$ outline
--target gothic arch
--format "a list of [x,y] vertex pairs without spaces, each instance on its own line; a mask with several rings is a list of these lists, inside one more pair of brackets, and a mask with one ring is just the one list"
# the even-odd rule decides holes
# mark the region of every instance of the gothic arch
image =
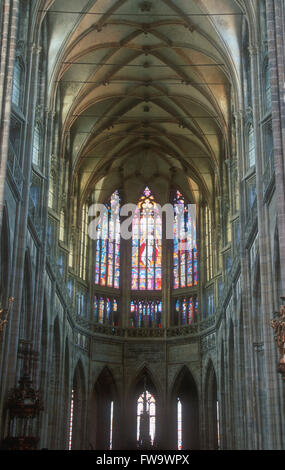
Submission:
[[125,411],[129,425],[127,430],[126,441],[128,446],[132,449],[137,449],[137,402],[139,395],[143,393],[146,385],[146,390],[154,396],[156,403],[156,424],[155,439],[159,446],[162,438],[161,435],[162,430],[161,415],[162,392],[159,386],[154,374],[147,364],[143,364],[135,375],[128,388],[127,394],[125,398]]
[[86,418],[86,376],[83,365],[81,359],[79,359],[74,371],[73,380],[73,384],[72,388],[73,392],[74,409],[73,414],[73,426],[72,441],[71,446],[72,450],[82,450],[86,447],[85,444],[85,429],[84,425]]
[[222,449],[227,449],[228,433],[226,428],[227,418],[226,420],[227,399],[227,395],[225,386],[226,380],[226,370],[225,355],[224,344],[224,340],[222,337],[221,341],[220,364],[220,419],[222,432],[221,439]]
[[62,441],[61,446],[62,449],[67,449],[68,445],[70,426],[69,420],[70,416],[71,408],[71,379],[70,360],[69,341],[67,336],[65,340],[64,361],[63,384],[64,396],[69,398],[65,399],[62,413],[63,413],[62,421],[63,425]]
[[[112,449],[116,448],[118,440],[118,426],[120,414],[120,401],[117,386],[113,375],[109,367],[104,366],[98,376],[93,389],[90,404],[90,410],[88,418],[88,445],[90,449],[109,450],[110,448],[110,442],[112,439]],[[111,422],[111,410],[113,415],[113,422]]]
[[25,254],[24,269],[24,274],[22,290],[21,308],[20,325],[20,339],[25,340],[29,340],[31,336],[32,332],[33,297],[33,279],[31,258],[29,249],[27,249]]
[[144,363],[144,364],[140,366],[131,381],[128,387],[128,399],[133,393],[133,392],[143,380],[143,379],[146,375],[147,379],[147,386],[149,382],[151,388],[150,392],[160,396],[162,399],[162,388],[159,380],[157,375],[153,369],[151,368],[149,363]]
[[49,391],[49,424],[49,444],[51,448],[57,448],[56,434],[56,430],[58,427],[59,418],[58,407],[59,394],[60,386],[61,352],[61,338],[59,320],[58,316],[56,316],[53,325],[52,342],[52,346],[50,362],[51,366],[50,368]]
[[206,449],[211,450],[216,450],[219,448],[218,421],[219,418],[218,413],[218,409],[217,382],[217,378],[215,369],[213,364],[212,359],[209,359],[206,369],[205,382],[204,392],[205,428],[205,445]]
[[173,431],[171,437],[172,444],[170,448],[177,449],[177,399],[179,398],[182,404],[182,449],[195,450],[200,449],[200,436],[199,413],[199,398],[197,385],[192,374],[187,366],[183,366],[176,378],[171,393],[171,415],[172,417],[171,422]]
[[229,429],[231,444],[231,448],[234,448],[236,426],[235,425],[236,416],[235,412],[236,394],[235,380],[236,374],[236,348],[235,333],[234,326],[232,318],[229,325],[228,340],[228,369],[229,391],[228,401],[229,407],[229,412],[230,410],[229,416]]

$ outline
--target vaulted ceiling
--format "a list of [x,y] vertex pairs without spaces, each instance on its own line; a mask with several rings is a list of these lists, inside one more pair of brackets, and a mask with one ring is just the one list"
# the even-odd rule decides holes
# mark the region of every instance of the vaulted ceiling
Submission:
[[48,15],[49,35],[49,84],[51,101],[55,102],[56,93],[60,100],[61,140],[61,155],[70,158],[75,182],[82,202],[96,189],[99,200],[105,200],[115,188],[123,188],[127,201],[135,201],[145,184],[150,184],[161,203],[166,201],[171,187],[180,187],[194,203],[204,198],[210,201],[215,191],[219,191],[219,170],[221,163],[228,155],[232,89],[239,82],[242,11],[234,0],[58,0],[50,3],[49,9],[43,14]]

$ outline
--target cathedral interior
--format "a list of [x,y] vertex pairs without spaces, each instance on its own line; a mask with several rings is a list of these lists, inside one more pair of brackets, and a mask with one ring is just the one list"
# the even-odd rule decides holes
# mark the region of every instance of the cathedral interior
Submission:
[[[0,5],[0,102],[1,118],[0,141],[0,440],[2,449],[100,450],[153,449],[186,450],[279,450],[285,447],[284,394],[285,368],[285,140],[285,0],[1,0]],[[129,213],[122,209],[131,204],[136,206],[130,238],[123,237],[120,229]],[[174,209],[172,237],[166,236],[166,217],[157,210],[167,204]],[[191,228],[191,248],[178,241],[181,228]],[[95,231],[90,230],[99,206],[106,209]]]

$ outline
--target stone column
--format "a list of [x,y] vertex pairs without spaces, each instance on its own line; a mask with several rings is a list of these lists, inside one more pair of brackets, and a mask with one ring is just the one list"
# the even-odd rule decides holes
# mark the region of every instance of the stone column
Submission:
[[0,59],[0,104],[1,120],[2,124],[0,134],[0,153],[1,157],[0,166],[0,228],[2,224],[3,199],[5,183],[8,148],[10,122],[11,104],[11,100],[13,81],[13,73],[17,36],[17,26],[19,10],[19,0],[5,0],[1,2],[2,12],[2,27],[1,31],[2,37]]
[[282,295],[285,295],[285,179],[284,175],[285,169],[284,151],[285,135],[285,70],[284,47],[284,18],[283,20],[284,11],[281,6],[280,0],[266,0],[268,43],[268,50],[271,84],[272,110],[272,125],[274,144],[275,178],[277,201],[277,213],[279,233],[280,264],[282,284]]

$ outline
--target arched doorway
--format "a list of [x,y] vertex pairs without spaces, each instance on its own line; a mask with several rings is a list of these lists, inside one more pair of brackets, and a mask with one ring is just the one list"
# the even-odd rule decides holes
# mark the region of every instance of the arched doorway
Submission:
[[144,367],[137,377],[131,390],[127,406],[127,415],[129,423],[127,441],[130,449],[149,450],[159,448],[160,436],[161,431],[159,418],[160,414],[160,402],[156,386],[155,386],[150,372]]
[[193,377],[187,367],[183,367],[176,380],[173,388],[171,400],[172,419],[173,427],[172,425],[171,439],[172,443],[171,448],[185,450],[196,450],[200,448],[199,423],[199,405],[197,388]]
[[71,398],[72,406],[72,432],[70,432],[70,450],[80,450],[84,449],[85,435],[84,429],[86,406],[86,393],[85,376],[83,366],[81,360],[79,360],[74,373],[73,383],[72,390]]
[[204,404],[205,414],[205,446],[207,450],[215,450],[219,449],[220,445],[219,418],[219,408],[217,394],[217,382],[216,375],[212,361],[210,361],[207,368],[205,384],[205,400]]
[[117,390],[113,376],[110,370],[106,366],[100,374],[95,385],[91,403],[91,413],[89,423],[89,446],[91,449],[104,450],[113,450],[118,447],[118,438],[117,431],[119,410],[118,395]]

